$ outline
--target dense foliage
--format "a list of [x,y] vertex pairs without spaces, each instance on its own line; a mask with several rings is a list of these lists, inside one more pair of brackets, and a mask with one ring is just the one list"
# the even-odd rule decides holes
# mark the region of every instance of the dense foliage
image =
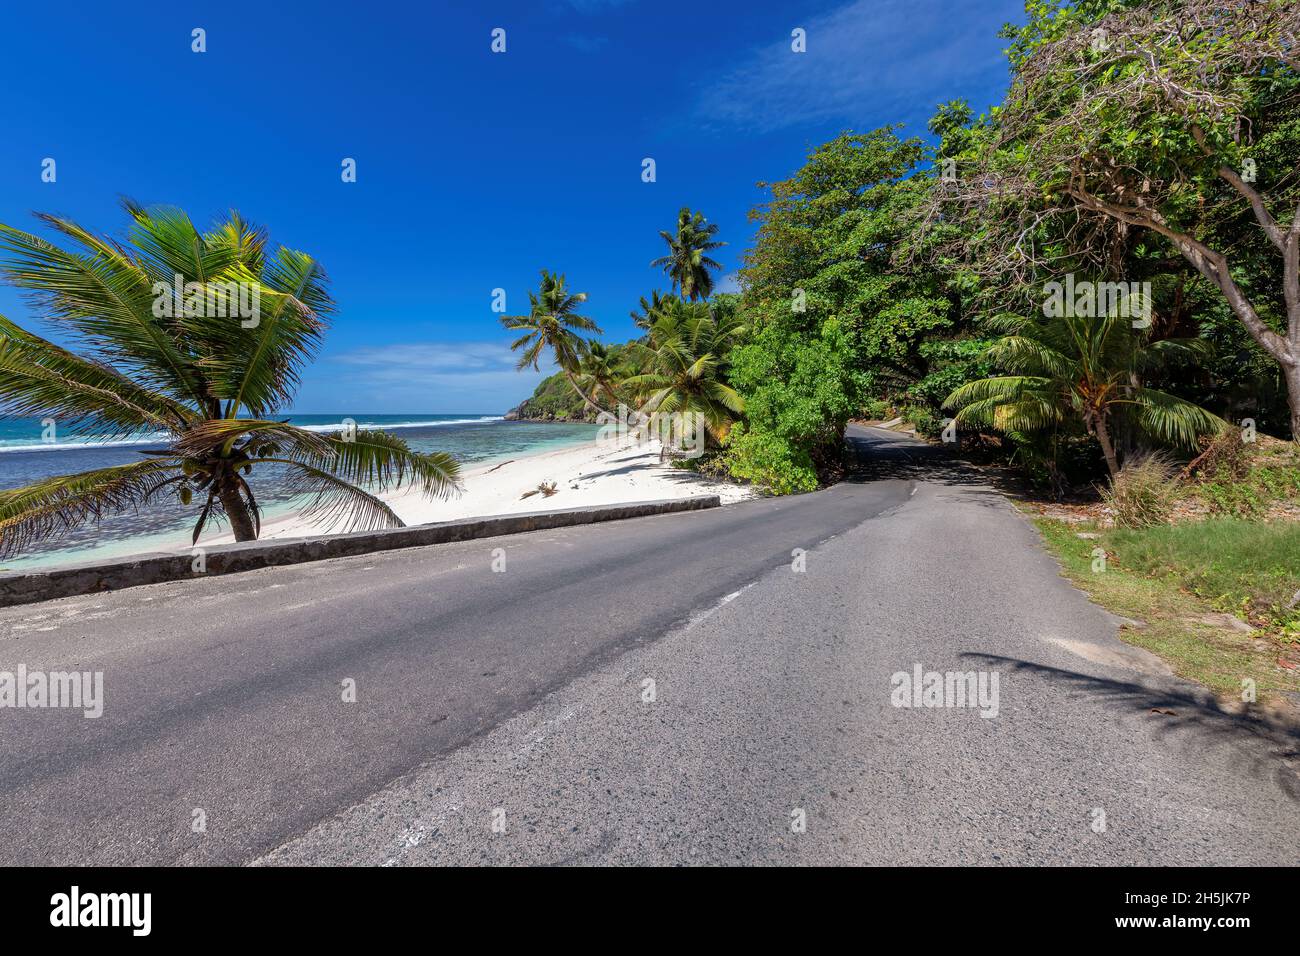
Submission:
[[[674,337],[663,317],[699,298],[744,332],[706,362],[712,390],[735,389],[716,430],[726,471],[778,493],[812,490],[839,472],[844,425],[852,418],[906,417],[927,434],[975,430],[1027,473],[1061,491],[1157,451],[1186,458],[1232,422],[1291,437],[1300,434],[1300,79],[1297,67],[1300,6],[1282,0],[1027,0],[1025,25],[1003,28],[1013,79],[1004,102],[978,118],[960,98],[940,104],[928,126],[933,139],[903,138],[895,127],[844,133],[817,147],[789,178],[766,185],[771,197],[750,214],[758,230],[740,273],[741,295],[710,297],[717,228],[684,207],[674,230],[662,232],[669,254],[653,263],[671,278],[674,295],[652,294],[631,314],[646,336],[619,356],[577,354],[561,360],[581,398],[545,381],[524,414],[590,414],[598,396],[638,407],[665,375],[651,360]],[[1064,309],[1047,306],[1063,285],[1071,298]]]
[[[815,150],[791,179],[772,185],[772,201],[754,212],[760,230],[741,277],[752,340],[735,356],[735,383],[748,402],[746,422],[733,443],[733,472],[785,491],[812,487],[830,471],[846,418],[903,414],[931,434],[942,428],[949,408],[962,408],[959,424],[992,432],[1015,459],[1060,489],[1095,474],[1086,459],[1103,459],[1113,475],[1124,458],[1157,449],[1189,454],[1199,438],[1245,418],[1283,434],[1293,433],[1300,364],[1288,364],[1300,337],[1296,258],[1300,243],[1297,170],[1297,7],[1281,2],[1029,0],[1025,27],[1005,29],[1014,79],[1005,103],[978,119],[961,100],[940,105],[930,125],[935,146],[897,138],[892,129],[842,135]],[[1102,288],[1119,280],[1146,296],[1141,321],[1111,301],[1092,312],[1048,314],[1046,289],[1067,275]]]
[[733,442],[734,473],[783,491],[811,489],[837,464],[844,425],[870,398],[938,395],[945,368],[966,358],[952,343],[961,332],[956,303],[940,273],[928,267],[912,268],[904,261],[927,186],[917,172],[928,153],[919,139],[901,140],[891,128],[862,135],[846,133],[813,151],[806,164],[790,178],[771,185],[773,200],[752,213],[759,226],[756,245],[746,254],[741,305],[754,333],[734,358],[734,382],[748,403],[746,426]]

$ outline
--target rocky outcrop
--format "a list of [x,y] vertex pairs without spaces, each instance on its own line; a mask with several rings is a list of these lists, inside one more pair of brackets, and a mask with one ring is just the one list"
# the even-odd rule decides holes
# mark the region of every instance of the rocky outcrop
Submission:
[[504,419],[508,421],[575,423],[595,423],[597,416],[584,408],[581,412],[573,412],[540,406],[531,399],[506,412]]
[[506,414],[506,419],[513,421],[555,422],[595,422],[595,417],[563,373],[557,373],[540,382],[533,395]]

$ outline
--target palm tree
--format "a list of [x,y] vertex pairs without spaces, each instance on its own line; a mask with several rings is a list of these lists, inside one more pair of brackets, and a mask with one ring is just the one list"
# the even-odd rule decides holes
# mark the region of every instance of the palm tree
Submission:
[[986,356],[1013,374],[970,382],[953,391],[944,402],[946,408],[957,408],[956,421],[987,425],[1003,431],[1037,432],[1074,419],[1080,421],[1100,444],[1112,481],[1121,468],[1112,438],[1115,421],[1121,417],[1140,431],[1167,444],[1193,449],[1198,436],[1227,428],[1225,421],[1184,399],[1141,385],[1143,374],[1175,362],[1193,359],[1205,351],[1203,339],[1151,341],[1133,330],[1129,319],[1111,315],[1092,317],[1073,316],[1029,320],[1004,315],[992,323],[994,330],[1011,332],[992,345]]
[[410,483],[439,498],[456,489],[459,466],[449,454],[416,454],[405,443],[383,432],[364,430],[351,434],[317,434],[273,418],[294,395],[300,370],[319,345],[332,305],[323,268],[309,255],[281,247],[269,250],[267,235],[233,212],[207,232],[199,232],[184,211],[124,203],[132,222],[126,243],[98,236],[71,221],[46,214],[37,218],[73,244],[70,250],[9,226],[0,225],[0,276],[31,295],[52,323],[81,346],[81,353],[66,350],[0,317],[0,414],[51,416],[67,429],[102,438],[159,434],[159,447],[143,450],[141,461],[44,480],[0,493],[0,556],[12,555],[38,541],[173,494],[186,506],[201,499],[193,542],[212,519],[227,518],[237,541],[253,540],[260,532],[260,510],[248,477],[256,465],[275,465],[288,474],[289,491],[310,496],[306,513],[357,528],[398,527],[403,523],[375,493]]
[[702,298],[707,300],[714,284],[709,270],[721,269],[721,264],[704,254],[727,244],[713,239],[719,228],[714,224],[708,224],[700,212],[693,212],[687,207],[682,207],[679,212],[676,232],[660,231],[661,236],[669,248],[668,254],[653,261],[650,266],[663,269],[672,279],[674,293],[680,290],[681,295],[692,301]]
[[653,415],[696,414],[700,416],[707,436],[715,442],[721,441],[744,408],[743,398],[722,380],[720,372],[728,352],[745,331],[734,319],[720,319],[703,303],[677,301],[660,313],[650,331],[650,343],[633,345],[641,365],[648,371],[630,377],[622,383],[641,403],[638,413],[643,420]]
[[519,370],[530,366],[539,371],[539,358],[544,349],[550,349],[556,363],[589,409],[597,413],[604,411],[592,401],[579,385],[576,374],[584,348],[583,340],[574,330],[588,331],[600,334],[600,329],[592,320],[577,314],[576,310],[587,298],[586,293],[569,293],[564,274],[556,274],[542,269],[539,292],[529,292],[530,310],[529,315],[501,317],[502,324],[509,330],[526,332],[511,345],[512,350],[524,350],[517,364]]
[[612,405],[618,405],[619,399],[617,394],[618,376],[614,366],[615,360],[614,352],[600,342],[592,341],[587,346],[579,362],[579,373],[576,377],[577,382],[584,391],[594,397],[603,393],[609,400]]
[[637,327],[645,331],[650,329],[659,313],[674,302],[678,301],[677,296],[671,294],[663,295],[657,289],[652,292],[649,300],[643,296],[639,299],[640,311],[634,310],[630,311],[629,315]]

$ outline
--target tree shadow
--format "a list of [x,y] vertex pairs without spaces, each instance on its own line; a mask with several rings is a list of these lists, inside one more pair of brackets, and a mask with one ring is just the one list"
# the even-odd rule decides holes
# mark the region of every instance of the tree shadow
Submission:
[[975,439],[967,438],[952,444],[933,443],[874,426],[850,424],[846,430],[844,450],[845,481],[873,481],[894,478],[933,481],[966,486],[982,485],[1019,501],[1039,505],[1091,505],[1099,499],[1096,488],[1090,485],[1059,496],[1029,480],[1023,470],[1007,464],[1005,458],[995,454]]
[[573,480],[580,481],[586,481],[597,478],[624,475],[631,475],[645,472],[648,467],[653,467],[657,465],[648,465],[644,462],[634,462],[617,467],[582,473]]
[[1226,751],[1231,769],[1258,779],[1271,779],[1291,800],[1300,803],[1300,725],[1286,723],[1258,714],[1241,714],[1225,709],[1206,689],[1188,685],[1155,686],[1106,678],[999,655],[970,652],[960,655],[988,665],[1036,674],[1065,684],[1094,699],[1100,699],[1132,713],[1146,713],[1159,720],[1153,731],[1159,741],[1192,753],[1200,760],[1212,750]]
[[988,485],[988,479],[946,446],[928,443],[905,435],[867,426],[850,425],[846,433],[844,449],[845,481],[860,483],[894,479],[934,481],[957,485]]

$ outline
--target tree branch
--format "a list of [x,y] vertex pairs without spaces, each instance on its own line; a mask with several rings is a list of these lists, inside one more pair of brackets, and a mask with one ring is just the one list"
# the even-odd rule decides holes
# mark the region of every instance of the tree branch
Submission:
[[[1078,185],[1076,180],[1069,187],[1069,194],[1087,208],[1131,224],[1149,228],[1168,238],[1197,270],[1220,289],[1234,312],[1258,344],[1283,365],[1293,367],[1300,363],[1300,353],[1292,347],[1293,339],[1278,334],[1260,319],[1253,306],[1232,277],[1226,257],[1191,236],[1170,228],[1161,216],[1153,210],[1113,204],[1092,195]],[[1300,250],[1300,243],[1293,243],[1292,254]]]
[[[1241,178],[1238,172],[1222,164],[1217,170],[1218,176],[1228,182],[1250,205],[1255,216],[1274,245],[1285,254],[1286,250],[1286,240],[1282,229],[1267,209],[1260,194]],[[1203,129],[1197,124],[1193,123],[1190,128],[1193,138],[1206,157],[1215,158],[1214,154],[1208,146]]]

